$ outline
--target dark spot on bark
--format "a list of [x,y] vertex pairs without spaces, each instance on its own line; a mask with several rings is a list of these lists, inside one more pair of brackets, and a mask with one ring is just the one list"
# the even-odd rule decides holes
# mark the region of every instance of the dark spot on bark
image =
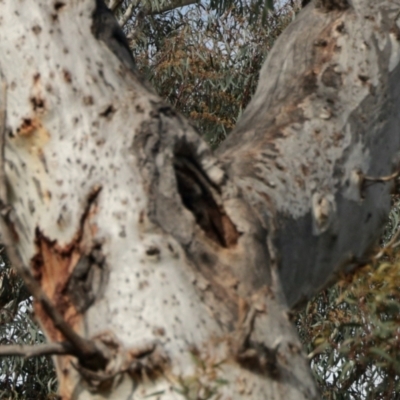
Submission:
[[54,4],[54,8],[57,12],[58,11],[64,7],[65,5],[65,3],[60,1],[58,1]]
[[148,280],[147,282],[146,280],[144,281],[139,282],[138,289],[141,290],[149,286]]
[[26,136],[31,134],[35,129],[35,125],[32,119],[30,118],[24,118],[21,125],[17,128],[17,133],[23,136]]
[[315,41],[314,42],[314,46],[319,47],[326,47],[328,43],[326,39],[319,39]]
[[22,125],[24,126],[28,126],[32,124],[32,120],[29,118],[25,118],[24,120],[23,118],[23,123]]
[[113,105],[109,105],[104,111],[99,114],[102,117],[109,119],[111,119],[112,116],[115,111]]
[[72,82],[72,78],[71,73],[67,70],[64,69],[63,71],[63,75],[64,79],[67,83],[71,83]]
[[364,84],[368,82],[369,81],[369,77],[365,75],[360,74],[359,76],[358,74],[358,79]]
[[201,261],[204,266],[213,266],[215,261],[208,253],[204,252],[200,254],[200,259]]
[[83,101],[84,104],[87,105],[93,105],[94,103],[93,97],[90,95],[88,96],[84,96]]
[[368,213],[365,220],[365,223],[368,223],[372,216],[372,214],[370,213]]
[[29,200],[28,203],[28,207],[31,214],[34,214],[35,213],[35,209],[34,202],[31,200]]
[[32,28],[33,33],[37,35],[41,33],[42,29],[39,25],[34,25]]
[[153,330],[153,334],[156,336],[165,336],[165,329],[161,327],[154,327]]
[[168,117],[171,117],[176,116],[176,113],[172,107],[168,105],[161,105],[158,110],[161,113]]
[[152,256],[159,255],[160,253],[160,249],[154,246],[151,247],[146,250],[146,254],[150,256]]
[[337,145],[339,145],[342,140],[343,140],[344,136],[341,132],[335,132],[333,135],[334,144]]
[[302,164],[301,167],[301,169],[304,175],[307,176],[309,175],[309,169],[306,165]]
[[265,373],[272,377],[276,379],[279,377],[279,372],[277,355],[277,351],[274,349],[270,349],[261,343],[254,342],[249,340],[244,346],[245,346],[236,356],[238,363],[248,370],[258,373],[265,374]]
[[32,105],[34,113],[35,112],[39,112],[44,110],[45,108],[45,104],[44,100],[38,97],[33,97],[29,99]]
[[326,68],[322,75],[321,80],[324,85],[328,87],[336,88],[336,89],[340,87],[342,84],[342,79],[341,74],[335,71],[336,65],[331,65]]
[[41,74],[40,76],[40,73],[35,73],[33,78],[34,84],[37,84],[39,82]]
[[316,74],[312,71],[304,76],[303,80],[302,85],[306,94],[315,92],[317,88],[317,78]]
[[346,31],[344,22],[341,22],[337,25],[336,30],[336,31],[342,34],[344,34]]

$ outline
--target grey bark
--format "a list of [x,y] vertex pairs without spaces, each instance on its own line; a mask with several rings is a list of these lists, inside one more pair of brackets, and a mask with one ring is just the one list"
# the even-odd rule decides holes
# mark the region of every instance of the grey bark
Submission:
[[376,244],[390,207],[390,182],[373,182],[365,180],[365,176],[379,177],[389,175],[398,168],[399,130],[399,86],[398,48],[399,44],[398,2],[354,1],[346,11],[336,10],[329,12],[313,5],[304,10],[278,40],[261,71],[259,87],[252,101],[234,131],[218,151],[219,157],[229,166],[231,174],[240,185],[272,236],[279,259],[279,272],[283,288],[291,307],[311,297],[340,271],[345,271],[367,260],[368,251]]

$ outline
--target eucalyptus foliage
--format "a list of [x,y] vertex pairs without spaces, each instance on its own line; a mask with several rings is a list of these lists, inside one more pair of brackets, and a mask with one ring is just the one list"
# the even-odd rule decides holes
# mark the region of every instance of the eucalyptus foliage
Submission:
[[382,399],[398,399],[400,391],[400,355],[398,350],[400,346],[400,255],[397,238],[400,227],[400,204],[397,200],[392,209],[383,236],[383,248],[377,248],[366,265],[362,266],[351,276],[343,276],[337,284],[318,295],[314,300],[309,302],[304,310],[298,314],[296,322],[302,341],[311,361],[311,366],[325,400]]
[[[45,342],[45,338],[35,322],[32,313],[32,300],[29,296],[23,283],[9,263],[4,254],[0,260],[0,339],[0,346],[13,345],[32,345]],[[0,357],[0,399],[27,399],[31,400],[42,399],[57,399],[56,393],[57,385],[54,367],[49,356],[26,359],[19,357]]]
[[266,16],[260,11],[259,4],[238,5],[232,4],[222,12],[217,12],[211,4],[206,5],[197,3],[183,9],[160,15],[152,16],[142,20],[140,28],[128,24],[125,28],[133,49],[138,67],[147,77],[160,95],[167,100],[194,123],[202,135],[214,146],[221,142],[233,127],[255,90],[259,71],[265,57],[275,40],[294,17],[296,12],[293,7],[286,5],[274,11],[268,10]]

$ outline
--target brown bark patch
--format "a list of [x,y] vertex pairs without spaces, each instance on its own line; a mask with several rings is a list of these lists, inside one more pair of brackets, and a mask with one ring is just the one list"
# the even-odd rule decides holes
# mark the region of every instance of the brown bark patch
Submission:
[[[45,293],[52,301],[55,307],[73,327],[77,322],[77,313],[70,300],[65,294],[65,290],[71,271],[77,263],[80,257],[79,252],[69,247],[64,248],[60,248],[55,241],[50,240],[46,237],[37,229],[35,242],[37,249],[36,254],[32,260],[32,265],[35,277],[39,281],[42,288]],[[55,328],[51,320],[49,319],[39,303],[35,301],[35,312],[52,340],[57,341],[63,340],[62,336]]]
[[37,118],[24,118],[22,121],[21,125],[17,128],[17,134],[21,136],[26,137],[30,136],[35,132],[42,129],[42,125],[41,121]]
[[[93,296],[83,305],[82,301],[77,302],[75,297],[71,296],[71,292],[81,293],[92,295],[90,284],[92,282],[88,278],[96,267],[102,267],[103,258],[100,245],[94,241],[93,235],[96,231],[96,225],[90,221],[97,212],[96,198],[101,188],[95,187],[88,197],[87,205],[82,215],[79,228],[73,239],[68,245],[60,246],[56,241],[46,237],[37,227],[35,241],[36,253],[31,262],[33,272],[35,277],[40,283],[43,290],[55,307],[69,324],[73,327],[77,327],[81,320],[80,315],[94,300]],[[35,311],[50,338],[54,341],[59,341],[64,339],[48,317],[39,302],[35,302]],[[85,296],[81,296],[85,300]]]

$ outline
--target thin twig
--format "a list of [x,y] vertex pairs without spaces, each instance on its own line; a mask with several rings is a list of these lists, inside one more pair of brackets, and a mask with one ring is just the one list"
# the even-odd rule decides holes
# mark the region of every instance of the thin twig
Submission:
[[392,180],[398,177],[400,173],[400,171],[397,171],[392,174],[387,176],[381,177],[375,177],[365,176],[365,175],[362,177],[364,181],[375,182],[387,182]]
[[178,1],[173,1],[170,3],[163,6],[165,7],[160,7],[159,9],[147,10],[143,11],[145,15],[156,15],[161,14],[165,12],[171,11],[177,8],[182,8],[180,7],[188,6],[194,4],[199,3],[199,0],[176,0]]
[[20,356],[26,358],[36,357],[40,356],[51,355],[75,355],[74,348],[67,342],[60,342],[58,343],[49,343],[34,345],[8,345],[0,346],[0,357],[11,356]]
[[121,5],[123,0],[113,0],[115,1],[111,1],[108,6],[113,12],[115,12],[117,8]]
[[125,25],[132,16],[134,11],[138,6],[140,2],[141,1],[136,0],[135,1],[131,1],[131,2],[120,19],[118,21],[121,27],[124,27]]
[[388,249],[392,248],[397,247],[399,243],[397,242],[396,244],[396,242],[400,235],[400,229],[397,230],[397,231],[390,240],[381,250],[374,258],[377,260],[381,258],[386,252]]
[[[139,18],[147,16],[153,16],[162,14],[166,12],[171,11],[175,9],[194,4],[199,3],[199,0],[176,0],[164,5],[164,6],[158,8],[156,7],[152,8],[148,7],[142,7],[138,14]],[[136,0],[137,1],[132,1],[125,11],[124,15],[118,20],[119,23],[123,28],[132,16],[135,10],[139,5],[140,1]]]

